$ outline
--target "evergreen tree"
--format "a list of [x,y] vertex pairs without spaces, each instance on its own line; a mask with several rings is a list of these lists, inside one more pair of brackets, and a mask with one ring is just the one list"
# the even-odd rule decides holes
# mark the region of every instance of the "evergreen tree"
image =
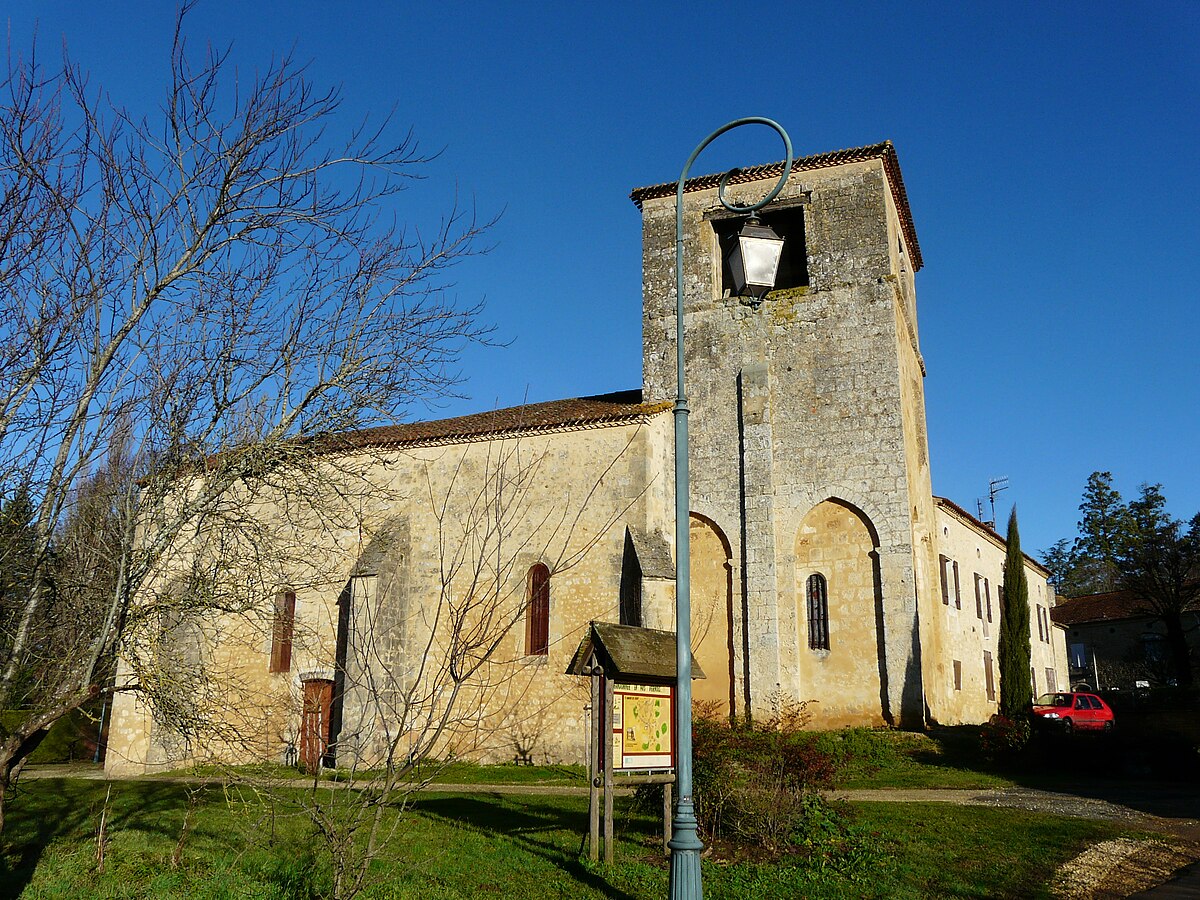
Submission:
[[1077,560],[1076,578],[1084,589],[1081,593],[1095,593],[1120,589],[1121,553],[1131,526],[1129,508],[1113,485],[1113,473],[1097,471],[1088,477],[1080,507],[1082,518],[1077,524],[1079,536],[1075,549]]
[[1200,513],[1187,522],[1170,515],[1166,510],[1166,501],[1159,484],[1142,484],[1138,498],[1128,504],[1129,527],[1119,554],[1120,587],[1132,593],[1136,611],[1163,622],[1173,679],[1179,686],[1191,686],[1194,680],[1192,659],[1186,634],[1197,626],[1187,622],[1188,614],[1200,610]]
[[1010,515],[1007,532],[1007,550],[1004,573],[998,653],[1000,670],[1000,714],[1015,719],[1024,715],[1032,699],[1032,691],[1030,674],[1031,658],[1028,588],[1020,542],[1015,505]]
[[1088,479],[1080,507],[1079,536],[1072,542],[1061,540],[1042,553],[1046,565],[1052,572],[1056,591],[1067,596],[1113,591],[1129,591],[1134,612],[1163,623],[1170,664],[1169,678],[1181,686],[1194,684],[1194,665],[1187,634],[1197,626],[1190,623],[1190,615],[1200,609],[1200,513],[1188,521],[1175,518],[1167,510],[1161,484],[1142,484],[1138,497],[1126,503],[1113,485],[1110,472],[1094,472]]
[[1079,508],[1081,518],[1077,523],[1078,536],[1072,540],[1063,539],[1042,552],[1043,562],[1052,573],[1055,590],[1058,594],[1069,597],[1121,590],[1122,556],[1130,531],[1134,526],[1129,505],[1114,486],[1112,472],[1096,471],[1088,477]]
[[6,649],[6,637],[10,632],[10,626],[21,606],[32,579],[37,542],[33,524],[34,506],[26,489],[22,486],[4,494],[0,504],[0,654]]

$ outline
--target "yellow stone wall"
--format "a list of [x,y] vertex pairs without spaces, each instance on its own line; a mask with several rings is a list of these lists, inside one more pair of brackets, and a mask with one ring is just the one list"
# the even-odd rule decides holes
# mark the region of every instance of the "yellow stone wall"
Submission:
[[732,629],[733,611],[731,552],[727,540],[710,521],[694,515],[690,519],[690,590],[692,617],[691,625],[693,654],[706,676],[693,683],[693,699],[712,707],[712,711],[727,715],[736,705],[731,695],[734,658]]
[[[882,715],[879,638],[883,603],[878,590],[878,562],[877,541],[861,513],[847,504],[828,499],[815,506],[804,519],[795,541],[795,587],[797,630],[797,646],[793,650],[799,663],[798,697],[810,701],[811,725],[823,728],[885,724]],[[829,650],[810,649],[806,591],[807,580],[817,572],[826,578],[829,622]]]
[[[107,768],[112,773],[142,772],[209,758],[279,760],[298,734],[302,674],[333,677],[339,598],[347,590],[353,596],[353,642],[346,669],[362,674],[368,657],[375,663],[385,708],[351,684],[342,735],[346,750],[372,756],[401,721],[401,747],[426,738],[421,729],[446,711],[446,697],[457,696],[437,751],[491,760],[583,761],[587,680],[563,674],[590,620],[616,621],[626,525],[657,531],[667,518],[660,505],[671,498],[660,470],[647,470],[671,435],[669,413],[647,416],[643,421],[498,440],[384,451],[352,461],[371,481],[352,516],[323,511],[322,522],[277,508],[258,510],[301,554],[290,560],[294,574],[279,576],[297,594],[295,642],[290,673],[268,673],[275,589],[264,591],[256,614],[216,617],[197,622],[214,686],[214,728],[190,742],[157,725],[134,693],[121,693],[114,704]],[[528,568],[541,561],[551,569],[549,650],[545,656],[526,656],[524,610]],[[478,628],[497,637],[489,661],[454,682],[438,662],[449,655],[453,616],[471,603],[459,630]],[[673,591],[644,590],[648,621],[670,620]],[[432,687],[419,709],[405,717],[400,696],[421,678]]]
[[[948,571],[958,562],[960,607],[956,600],[952,574],[948,575],[949,603],[943,604],[939,575],[934,604],[929,604],[922,615],[933,620],[940,638],[938,645],[926,649],[926,658],[937,665],[927,667],[926,692],[932,718],[943,724],[976,723],[985,721],[998,710],[999,678],[998,640],[1000,624],[1000,587],[1003,583],[1005,555],[1004,542],[989,531],[940,501],[937,510],[939,554],[949,560]],[[1034,670],[1035,694],[1047,691],[1047,669],[1053,669],[1058,690],[1067,688],[1066,648],[1062,629],[1050,627],[1047,639],[1039,639],[1038,608],[1044,608],[1046,619],[1055,599],[1044,569],[1027,562],[1025,567],[1030,603],[1031,663]],[[984,664],[984,652],[991,654],[996,699],[988,700]],[[961,685],[956,691],[953,679],[953,662],[960,662]],[[976,606],[976,575],[987,593]],[[991,597],[991,622],[988,618],[987,595]]]

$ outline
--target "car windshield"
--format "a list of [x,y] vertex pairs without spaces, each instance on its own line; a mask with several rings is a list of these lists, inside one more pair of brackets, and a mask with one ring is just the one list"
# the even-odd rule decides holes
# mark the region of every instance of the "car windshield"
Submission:
[[1067,707],[1072,706],[1071,695],[1062,693],[1048,693],[1042,695],[1036,700],[1035,705],[1040,706],[1048,706]]

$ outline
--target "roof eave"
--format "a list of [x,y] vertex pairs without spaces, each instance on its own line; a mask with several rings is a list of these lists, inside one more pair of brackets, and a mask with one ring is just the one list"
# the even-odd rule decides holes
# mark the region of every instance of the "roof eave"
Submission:
[[[895,148],[891,140],[882,143],[812,155],[793,159],[792,172],[809,171],[857,162],[880,159],[885,170],[915,271],[923,268],[923,260]],[[728,184],[741,184],[770,178],[783,173],[784,160],[761,165],[748,167],[729,177]],[[631,191],[630,198],[640,210],[645,200],[673,196],[677,191],[678,181],[640,187]],[[690,178],[683,184],[685,193],[717,187],[724,173],[714,173]]]
[[[947,498],[934,496],[935,503],[996,544],[1002,549],[1006,549],[1008,543],[999,533],[985,525],[957,504]],[[1022,552],[1022,556],[1028,565],[1048,579],[1052,576],[1050,570],[1029,555]]]

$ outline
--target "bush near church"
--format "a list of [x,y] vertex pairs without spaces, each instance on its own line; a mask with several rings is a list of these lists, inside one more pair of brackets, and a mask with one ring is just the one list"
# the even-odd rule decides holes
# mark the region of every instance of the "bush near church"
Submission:
[[838,766],[833,754],[818,745],[816,734],[801,730],[809,717],[804,704],[786,701],[778,704],[780,711],[766,720],[733,722],[702,707],[698,709],[693,727],[694,783],[700,832],[706,842],[723,841],[756,846],[777,854],[795,848],[805,840],[806,827],[813,818],[826,818],[831,814],[818,792],[833,785]]

